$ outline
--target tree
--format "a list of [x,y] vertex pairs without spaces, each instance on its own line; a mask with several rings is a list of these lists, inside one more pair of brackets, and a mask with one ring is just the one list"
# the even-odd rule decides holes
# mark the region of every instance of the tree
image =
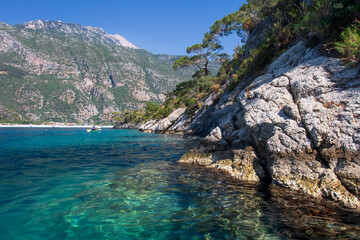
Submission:
[[161,107],[159,107],[161,106],[151,102],[147,102],[145,108],[145,116],[151,117],[152,116],[157,112],[159,111]]
[[268,16],[273,7],[280,1],[278,0],[247,0],[247,3],[245,3],[240,7],[238,11],[234,12],[215,22],[210,28],[208,35],[213,38],[222,37],[231,35],[234,31],[240,38],[241,42],[246,42],[248,34],[260,23]]
[[196,44],[192,46],[187,48],[186,52],[193,56],[184,56],[175,61],[173,65],[174,70],[177,70],[179,68],[186,68],[191,66],[195,66],[199,69],[192,76],[197,78],[202,76],[206,76],[212,74],[209,70],[209,63],[212,61],[221,61],[227,57],[227,55],[223,53],[221,55],[220,51],[224,48],[219,44],[219,42],[216,38],[208,37],[206,33],[204,39],[201,44]]
[[239,9],[239,10],[226,16],[220,20],[218,20],[210,27],[210,31],[206,33],[201,44],[196,44],[190,47],[188,47],[186,52],[192,56],[185,56],[175,61],[173,67],[175,70],[179,68],[184,68],[192,66],[196,66],[198,69],[192,77],[198,78],[202,76],[211,75],[208,66],[211,61],[217,61],[224,62],[223,60],[227,59],[227,54],[220,54],[220,52],[223,48],[220,44],[219,37],[227,36],[236,31],[242,42],[246,41],[248,33],[252,31],[269,13],[273,7],[277,4],[278,0],[247,0]]

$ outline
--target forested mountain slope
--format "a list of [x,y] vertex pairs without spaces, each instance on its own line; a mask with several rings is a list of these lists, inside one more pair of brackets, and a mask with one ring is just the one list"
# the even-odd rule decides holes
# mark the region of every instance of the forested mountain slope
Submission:
[[[86,27],[75,24],[58,21],[47,21],[37,20],[14,26],[4,23],[0,23],[0,105],[17,115],[24,120],[69,122],[108,121],[112,112],[127,109],[137,109],[149,101],[160,103],[165,97],[165,93],[171,90],[180,82],[191,78],[192,70],[174,71],[171,64],[179,57],[167,55],[155,55],[143,49],[139,49],[120,35],[111,35],[96,27]],[[10,117],[1,119],[3,122],[15,120]]]

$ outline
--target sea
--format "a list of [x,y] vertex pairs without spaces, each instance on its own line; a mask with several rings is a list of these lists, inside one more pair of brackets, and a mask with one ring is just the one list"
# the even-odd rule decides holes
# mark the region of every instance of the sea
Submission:
[[173,135],[152,134],[131,130],[104,129],[97,132],[88,132],[84,129],[68,128],[0,128],[0,239],[7,240],[103,239],[262,239],[360,239],[360,214],[341,207],[328,200],[317,201],[297,193],[284,190],[265,183],[256,185],[238,181],[225,174],[205,167],[178,163],[182,155],[197,144],[197,139],[188,139]]

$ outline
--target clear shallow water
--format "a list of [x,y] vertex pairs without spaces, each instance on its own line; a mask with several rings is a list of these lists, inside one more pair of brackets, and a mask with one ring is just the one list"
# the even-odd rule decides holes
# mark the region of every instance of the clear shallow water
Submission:
[[100,132],[88,133],[83,129],[0,129],[0,239],[330,239],[360,239],[360,215],[339,208],[327,201],[315,202],[294,193],[290,194],[278,189],[269,190],[264,186],[249,185],[235,181],[221,174],[200,167],[184,165],[175,162],[196,142],[175,136],[147,134],[132,130],[117,130],[105,129]]

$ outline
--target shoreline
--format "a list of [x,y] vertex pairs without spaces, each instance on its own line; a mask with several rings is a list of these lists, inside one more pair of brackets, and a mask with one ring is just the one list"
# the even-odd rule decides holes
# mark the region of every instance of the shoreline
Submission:
[[[71,126],[58,124],[45,125],[41,124],[40,125],[26,124],[0,124],[0,128],[39,128],[91,128],[94,126],[92,125],[75,125]],[[108,128],[113,128],[113,126],[107,125],[94,125],[98,128],[104,128],[110,129]]]

